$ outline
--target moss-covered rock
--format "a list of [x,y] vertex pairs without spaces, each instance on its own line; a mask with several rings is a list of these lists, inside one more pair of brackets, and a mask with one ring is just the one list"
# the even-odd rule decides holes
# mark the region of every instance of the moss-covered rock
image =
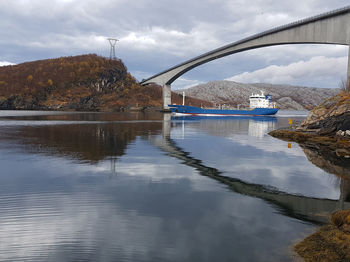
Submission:
[[331,150],[334,150],[338,155],[346,158],[350,158],[350,138],[348,137],[332,135],[322,135],[315,132],[306,132],[298,130],[286,129],[279,129],[281,130],[276,130],[269,132],[269,135],[284,140],[297,142],[297,143],[310,145],[311,144],[316,144],[321,146],[326,147]]
[[319,230],[302,241],[295,246],[295,250],[305,261],[310,262],[341,262],[350,261],[350,234],[345,233],[337,227],[333,225],[328,225],[320,228]]
[[327,262],[337,262],[350,261],[350,210],[341,210],[333,213],[331,220],[331,224],[326,226],[321,227],[319,230],[302,241],[295,246],[295,251],[303,258],[307,261],[312,262],[318,262],[322,261]]
[[336,226],[344,232],[346,233],[350,233],[350,210],[342,210],[335,212],[332,216],[331,220],[332,224]]

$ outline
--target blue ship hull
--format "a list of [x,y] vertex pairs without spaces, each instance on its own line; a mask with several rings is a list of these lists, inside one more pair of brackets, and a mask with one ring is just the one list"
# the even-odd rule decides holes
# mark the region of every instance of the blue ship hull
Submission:
[[250,116],[255,115],[273,115],[277,113],[278,109],[276,108],[257,108],[246,110],[238,110],[216,109],[205,109],[197,107],[190,106],[176,105],[169,105],[169,110],[170,108],[171,112],[176,114],[177,115],[199,115],[203,116],[207,115],[208,116],[212,115],[216,116],[221,115],[225,116],[236,115],[246,115]]

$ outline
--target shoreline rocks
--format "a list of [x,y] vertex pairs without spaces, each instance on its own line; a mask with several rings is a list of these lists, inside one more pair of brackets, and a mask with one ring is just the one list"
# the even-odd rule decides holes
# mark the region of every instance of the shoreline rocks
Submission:
[[303,144],[323,146],[336,151],[337,155],[340,157],[350,158],[350,93],[341,93],[327,100],[319,106],[312,110],[308,116],[300,125],[293,127],[271,131],[269,134],[274,137],[289,141],[297,142]]
[[336,134],[340,130],[344,131],[349,130],[350,133],[350,93],[341,93],[329,99],[328,99],[320,105],[311,111],[308,116],[301,125],[296,128],[296,130],[301,131],[309,131],[314,132],[320,135],[327,135]]

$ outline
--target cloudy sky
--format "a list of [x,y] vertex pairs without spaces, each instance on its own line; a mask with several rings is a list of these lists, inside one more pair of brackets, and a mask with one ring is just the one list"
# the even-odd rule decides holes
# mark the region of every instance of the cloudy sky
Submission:
[[[109,44],[106,38],[113,37],[120,39],[116,46],[116,55],[123,60],[131,73],[139,80],[146,78],[177,64],[208,51],[271,28],[349,5],[349,0],[314,0],[292,1],[266,0],[138,0],[0,0],[0,65],[43,59],[91,53],[109,57]],[[331,45],[288,45],[257,49],[236,54],[207,63],[185,74],[173,84],[173,88],[180,88],[210,81],[228,79],[244,83],[256,82],[277,83],[321,87],[338,87],[341,80],[346,75],[348,47]]]

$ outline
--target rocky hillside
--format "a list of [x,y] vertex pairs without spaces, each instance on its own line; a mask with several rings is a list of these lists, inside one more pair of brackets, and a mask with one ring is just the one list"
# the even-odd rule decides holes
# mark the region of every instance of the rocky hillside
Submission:
[[[119,60],[111,60],[95,55],[80,55],[82,56],[66,57],[29,62],[11,66],[0,67],[0,109],[52,110],[73,110],[96,111],[116,111],[134,109],[143,109],[151,107],[162,108],[162,92],[161,87],[155,85],[147,86],[141,86],[127,70],[126,66]],[[172,97],[175,103],[181,103],[182,97],[174,93]],[[199,105],[206,102],[193,99],[190,101],[194,105]]]
[[325,88],[315,88],[296,86],[264,84],[244,84],[231,81],[215,81],[200,85],[184,90],[176,90],[175,92],[181,93],[185,91],[186,96],[194,97],[200,99],[209,101],[215,104],[226,104],[235,107],[238,105],[241,107],[249,107],[249,96],[253,93],[260,93],[261,89],[266,94],[271,94],[278,107],[282,109],[294,109],[296,110],[311,109],[323,102],[326,99],[335,95],[341,91],[339,89]]
[[336,135],[334,134],[350,137],[350,93],[345,92],[337,95],[328,99],[321,104],[317,107],[312,110],[308,116],[303,122],[297,129],[301,131],[309,131],[314,132],[321,135]]

